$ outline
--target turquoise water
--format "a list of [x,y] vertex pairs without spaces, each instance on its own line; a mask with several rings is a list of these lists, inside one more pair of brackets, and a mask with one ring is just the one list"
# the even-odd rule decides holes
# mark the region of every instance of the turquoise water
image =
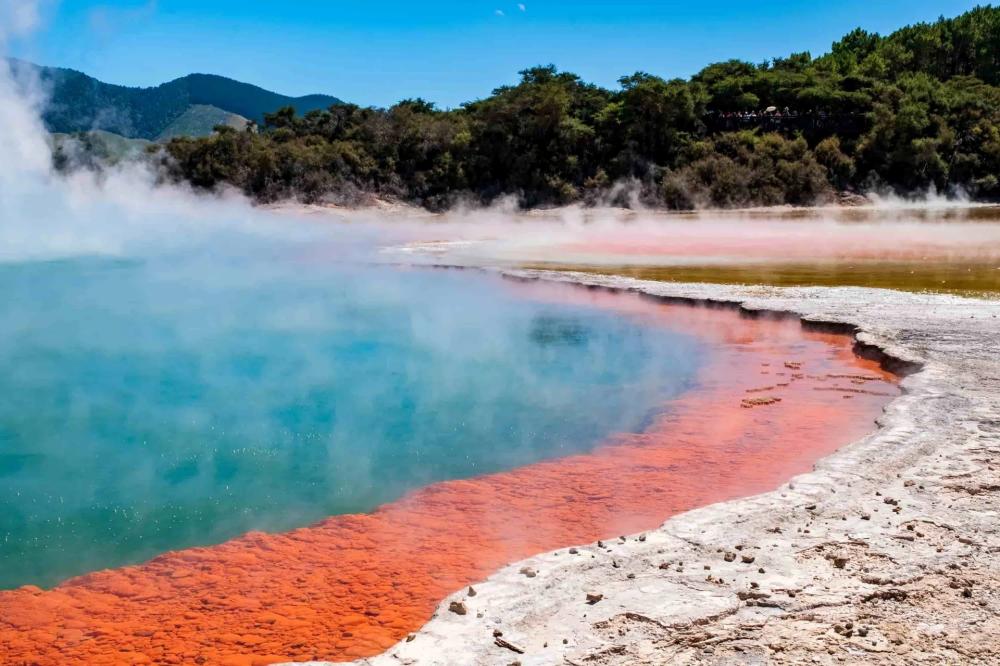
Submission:
[[337,266],[285,257],[229,259],[163,256],[144,260],[86,259],[0,265],[0,512],[0,589],[29,583],[45,586],[91,570],[141,561],[169,549],[217,543],[251,529],[286,530],[338,513],[365,511],[432,481],[477,475],[590,449],[614,432],[640,430],[664,401],[691,386],[702,350],[695,339],[599,309],[524,297],[512,283],[477,273]]

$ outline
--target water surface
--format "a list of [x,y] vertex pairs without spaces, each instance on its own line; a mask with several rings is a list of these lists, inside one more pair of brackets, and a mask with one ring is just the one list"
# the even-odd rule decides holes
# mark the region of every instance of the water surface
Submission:
[[0,589],[29,583],[44,586],[94,569],[138,562],[170,549],[217,543],[250,530],[284,531],[335,514],[366,511],[430,482],[478,475],[590,449],[613,433],[640,431],[657,408],[690,385],[702,349],[693,337],[602,309],[522,297],[506,281],[472,272],[376,269],[285,257],[248,257],[221,262],[208,257],[161,256],[137,260],[87,258],[0,265],[0,292],[5,303],[0,330],[0,547]]
[[[520,283],[516,292],[534,302],[602,308],[612,315],[655,324],[684,335],[695,333],[704,348],[695,386],[672,399],[642,434],[620,433],[590,451],[548,459],[501,472],[430,484],[368,513],[331,516],[315,525],[279,534],[251,533],[216,546],[167,553],[142,565],[92,573],[46,591],[28,587],[0,592],[0,661],[86,666],[118,666],[125,652],[146,663],[262,664],[295,661],[339,661],[378,654],[424,624],[444,596],[482,579],[500,567],[537,553],[654,528],[668,517],[698,506],[771,490],[827,454],[871,431],[883,405],[899,393],[892,379],[877,364],[852,355],[852,337],[804,329],[794,318],[742,317],[736,310],[665,304],[639,296],[542,283]],[[481,597],[466,601],[475,613]]]

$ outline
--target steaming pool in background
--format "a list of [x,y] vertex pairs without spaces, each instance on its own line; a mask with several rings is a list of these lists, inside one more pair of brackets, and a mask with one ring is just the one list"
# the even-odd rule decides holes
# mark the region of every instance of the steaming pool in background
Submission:
[[429,482],[487,473],[594,448],[613,433],[640,431],[665,401],[691,387],[704,350],[694,338],[597,308],[527,299],[510,282],[478,273],[349,266],[260,257],[221,262],[189,254],[138,259],[81,258],[0,265],[0,290],[5,304],[0,331],[0,539],[0,589],[27,584],[46,586],[91,570],[138,562],[169,549],[217,543],[252,529],[284,531],[334,514],[367,511]]

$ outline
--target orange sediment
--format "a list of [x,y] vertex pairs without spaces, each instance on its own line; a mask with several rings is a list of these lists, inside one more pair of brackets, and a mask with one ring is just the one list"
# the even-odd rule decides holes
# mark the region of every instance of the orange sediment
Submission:
[[[796,320],[743,319],[734,311],[659,304],[636,296],[536,285],[519,287],[541,297],[580,299],[697,334],[711,349],[696,387],[669,404],[645,434],[622,434],[595,451],[476,478],[433,484],[368,514],[339,516],[284,534],[251,533],[221,545],[167,553],[143,565],[93,573],[69,581],[48,592],[28,587],[0,593],[0,663],[5,665],[200,664],[264,664],[288,660],[338,660],[378,654],[427,622],[441,598],[510,562],[552,549],[654,528],[669,516],[698,506],[772,489],[793,475],[809,470],[816,459],[866,434],[895,389],[892,376],[853,354],[850,337],[805,331]],[[768,391],[775,401],[743,408],[746,392],[760,386],[761,364],[805,370]],[[884,391],[851,390],[850,381],[863,376]],[[816,388],[819,383],[851,391],[852,401]]]

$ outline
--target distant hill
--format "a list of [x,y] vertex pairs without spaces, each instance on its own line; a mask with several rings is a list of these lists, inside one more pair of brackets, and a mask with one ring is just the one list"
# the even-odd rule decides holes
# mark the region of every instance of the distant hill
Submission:
[[248,120],[245,116],[232,113],[211,105],[196,104],[191,106],[180,116],[169,125],[156,137],[157,141],[167,141],[173,138],[186,136],[193,137],[208,136],[217,125],[225,125],[240,130],[246,127]]
[[35,74],[51,97],[42,117],[51,132],[64,133],[104,130],[126,137],[153,140],[179,135],[206,136],[215,124],[230,124],[247,119],[262,122],[264,114],[292,105],[300,114],[342,103],[338,98],[325,95],[312,95],[296,98],[275,93],[253,85],[214,75],[193,74],[150,88],[134,88],[105,83],[76,70],[35,65],[24,61],[11,60],[12,68],[17,72]]

